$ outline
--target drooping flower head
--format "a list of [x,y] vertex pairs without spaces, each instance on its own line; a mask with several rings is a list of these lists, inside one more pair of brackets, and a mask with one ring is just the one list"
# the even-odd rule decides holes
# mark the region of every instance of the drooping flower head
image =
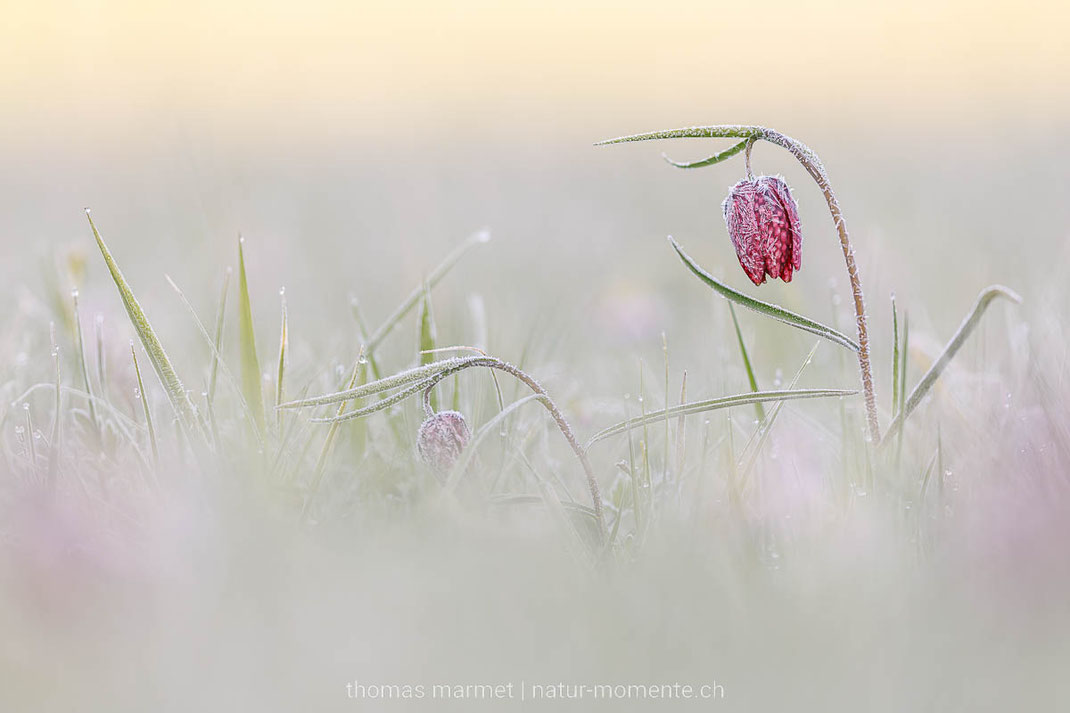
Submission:
[[790,282],[794,272],[800,269],[802,233],[797,206],[786,183],[778,176],[747,177],[733,186],[722,205],[727,228],[741,266],[755,285],[763,284],[768,276]]
[[471,432],[462,414],[453,410],[437,412],[426,419],[417,433],[417,449],[421,459],[440,475],[448,473],[470,440]]

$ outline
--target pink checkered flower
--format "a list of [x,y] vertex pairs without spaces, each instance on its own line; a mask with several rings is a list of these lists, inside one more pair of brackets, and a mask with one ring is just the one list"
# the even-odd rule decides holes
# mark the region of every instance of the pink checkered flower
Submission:
[[780,278],[785,282],[790,282],[794,272],[800,269],[802,233],[797,206],[787,185],[782,178],[775,176],[747,177],[734,186],[722,205],[727,228],[742,268],[755,285],[763,284],[767,277]]

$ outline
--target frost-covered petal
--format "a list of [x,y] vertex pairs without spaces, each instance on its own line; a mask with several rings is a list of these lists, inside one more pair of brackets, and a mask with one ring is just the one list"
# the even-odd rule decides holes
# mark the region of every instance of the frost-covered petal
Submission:
[[757,285],[762,284],[768,276],[789,282],[801,265],[801,231],[797,206],[786,183],[781,178],[773,176],[743,179],[732,187],[722,206],[729,235],[745,273]]

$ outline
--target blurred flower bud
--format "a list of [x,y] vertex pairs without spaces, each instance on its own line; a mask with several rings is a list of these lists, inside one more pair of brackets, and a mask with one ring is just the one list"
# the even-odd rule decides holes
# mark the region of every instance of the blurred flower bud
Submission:
[[438,412],[426,419],[420,427],[417,437],[417,448],[421,459],[439,474],[444,474],[451,469],[470,440],[471,432],[462,414],[453,410]]
[[780,177],[770,176],[743,179],[733,187],[722,205],[727,228],[741,265],[749,278],[757,285],[763,284],[768,276],[790,282],[794,272],[801,268],[801,227],[797,206],[786,183]]

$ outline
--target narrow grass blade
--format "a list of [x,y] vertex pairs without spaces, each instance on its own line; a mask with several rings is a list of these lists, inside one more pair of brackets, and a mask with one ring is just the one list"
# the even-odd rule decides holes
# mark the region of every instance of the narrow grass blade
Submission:
[[208,401],[213,403],[215,397],[219,365],[221,360],[218,355],[222,353],[225,323],[226,303],[232,271],[229,267],[225,270],[220,296],[219,304],[215,326],[214,351],[208,386]]
[[[909,313],[904,312],[902,343],[900,365],[898,402],[900,407],[900,412],[902,410],[907,401],[906,392],[909,346]],[[902,449],[903,445],[903,429],[899,427],[898,432],[896,451],[896,465],[898,466],[901,460]],[[901,414],[897,411],[896,418]]]
[[744,151],[750,139],[746,139],[725,150],[701,160],[690,162],[675,162],[663,153],[662,158],[671,165],[678,168],[685,169],[690,169],[703,167],[713,165],[724,161]]
[[965,318],[941,354],[904,401],[901,412],[891,424],[881,443],[887,443],[889,436],[899,430],[904,422],[918,406],[968,338],[975,329],[988,306],[995,298],[1002,297],[1017,304],[1021,302],[1021,297],[1011,289],[998,285],[992,285],[983,290],[979,295],[971,311]]
[[137,391],[142,405],[148,433],[153,460],[153,464],[158,466],[159,462],[159,451],[156,433],[152,420],[151,411],[148,403],[146,389],[145,389],[136,354],[136,350],[132,341],[131,343],[131,353],[137,381]]
[[938,452],[934,451],[925,469],[918,498],[919,502],[923,502],[934,469],[937,463],[938,457]]
[[[757,437],[751,449],[750,457],[742,471],[738,485],[738,493],[742,494],[748,481],[750,474],[756,463],[762,448],[769,435],[776,420],[783,407],[783,400],[774,406],[766,420],[760,424],[756,432]],[[811,362],[820,342],[816,342],[789,384],[789,391],[795,387],[806,368]]]
[[280,290],[281,308],[281,317],[280,338],[275,397],[275,406],[277,426],[281,434],[283,411],[278,409],[279,405],[283,402],[285,366],[288,340],[287,313],[285,295],[285,287]]
[[193,407],[180,379],[150,323],[100,234],[87,210],[86,214],[95,239],[123,301],[124,306],[155,371],[163,386],[173,409],[181,422],[189,429],[195,429],[197,422]]
[[894,292],[891,297],[893,334],[893,344],[892,367],[893,382],[892,385],[893,403],[892,410],[893,417],[898,415],[900,391],[899,383],[900,375],[900,349],[898,319],[898,315]]
[[850,396],[856,394],[857,390],[827,389],[786,389],[733,395],[684,404],[667,409],[653,412],[621,422],[600,431],[590,438],[585,448],[590,448],[593,444],[610,437],[656,421],[666,417],[689,415],[714,410],[752,404],[759,402],[780,402],[788,400]]
[[[676,454],[676,472],[682,477],[684,470],[686,450],[686,437],[685,420],[686,414],[679,414],[677,422],[677,427],[675,448]],[[679,403],[681,405],[686,403],[687,370],[683,370]]]
[[255,422],[260,433],[265,431],[265,415],[262,384],[262,375],[256,349],[255,336],[243,249],[244,240],[240,238],[238,243],[239,265],[239,336],[241,359],[241,375],[242,391],[246,402],[252,412]]
[[343,391],[289,402],[280,404],[279,408],[301,408],[322,405],[364,397],[401,387],[414,382],[421,382],[446,370],[455,370],[469,364],[487,360],[485,356],[472,356],[468,357],[457,357],[439,361],[407,370],[394,375]]
[[[425,288],[422,284],[414,290],[406,299],[384,322],[368,339],[367,346],[369,357],[382,341],[413,308],[420,300]],[[469,238],[446,257],[427,277],[426,283],[429,288],[433,288],[452,268],[463,256],[476,246],[489,242],[490,234],[486,231],[480,231]]]
[[827,326],[769,303],[762,302],[747,296],[719,281],[700,267],[686,254],[675,240],[670,237],[669,241],[683,262],[697,277],[724,297],[729,300],[779,321],[822,337],[842,346],[857,352],[859,348],[857,344],[847,336]]
[[677,129],[648,132],[598,141],[593,145],[600,146],[631,142],[684,138],[725,138],[758,139],[762,138],[764,130],[758,126],[736,125],[715,125],[711,126],[704,126],[686,127]]
[[[438,382],[432,377],[416,383],[370,405],[356,410],[340,414],[332,418],[315,418],[309,420],[314,423],[337,423],[367,416],[390,407]],[[349,389],[350,393],[358,390]]]
[[106,399],[108,398],[106,355],[104,345],[103,322],[103,316],[98,314],[94,321],[94,327],[96,350],[97,372],[98,384],[102,397]]
[[[430,291],[430,286],[426,281],[424,285],[423,298],[421,302],[419,338],[420,364],[425,365],[433,363],[436,338]],[[430,395],[430,404],[433,411],[438,411],[438,392],[433,390]]]
[[253,413],[245,399],[241,387],[228,368],[211,336],[197,314],[193,306],[179,287],[169,276],[165,275],[166,279],[177,294],[189,313],[193,321],[213,356],[215,366],[220,367],[224,378],[230,383],[236,394],[243,411],[257,439],[262,441],[262,434],[257,424]]
[[[72,299],[75,330],[80,368],[83,384],[87,394],[95,395],[93,386],[90,379],[84,339],[84,332],[80,318],[79,299],[79,293],[77,289],[71,292]],[[89,416],[98,436],[100,436],[100,421],[92,399],[88,403]]]
[[51,351],[54,363],[55,383],[54,420],[52,427],[50,442],[50,455],[47,474],[49,487],[54,486],[58,466],[58,462],[61,450],[62,426],[63,415],[62,404],[61,364],[59,348],[56,341],[55,328],[55,322],[50,324],[51,346]]
[[[318,492],[325,470],[327,460],[340,425],[339,421],[335,420],[329,428],[313,471],[313,476],[303,510],[307,512],[308,507]],[[359,360],[354,366],[346,389],[352,389],[356,383],[362,362]],[[335,418],[342,417],[346,404],[345,400],[339,404]]]
[[[752,392],[758,392],[759,389],[746,346],[741,331],[735,311],[733,303],[729,301],[729,309],[740,349],[749,384]],[[765,419],[765,411],[762,402],[755,402],[755,409],[759,423]]]

